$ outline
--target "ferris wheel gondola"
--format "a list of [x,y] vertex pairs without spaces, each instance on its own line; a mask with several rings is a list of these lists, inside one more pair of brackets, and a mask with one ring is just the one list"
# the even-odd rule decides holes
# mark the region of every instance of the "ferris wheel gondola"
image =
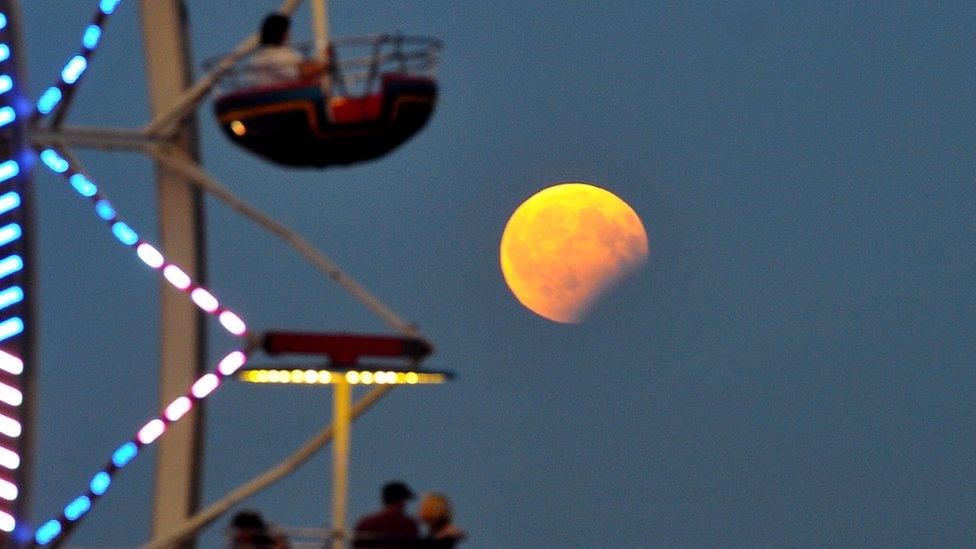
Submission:
[[[433,113],[439,92],[435,75],[440,41],[431,38],[399,35],[376,35],[331,41],[326,63],[316,66],[315,61],[303,61],[294,73],[305,75],[295,80],[267,84],[261,67],[249,67],[246,61],[225,77],[214,105],[215,116],[223,131],[234,143],[278,164],[289,166],[321,167],[350,164],[375,159],[393,150],[423,128]],[[343,58],[345,53],[355,54],[358,50],[367,54]]]

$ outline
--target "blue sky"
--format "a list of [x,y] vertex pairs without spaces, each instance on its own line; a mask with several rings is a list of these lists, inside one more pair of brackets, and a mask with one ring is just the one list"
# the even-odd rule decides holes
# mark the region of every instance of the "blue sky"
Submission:
[[[467,547],[634,547],[654,545],[963,545],[973,539],[976,480],[972,358],[976,349],[973,230],[976,120],[970,4],[814,3],[751,2],[734,5],[627,2],[332,1],[331,22],[335,36],[399,30],[443,39],[440,104],[428,128],[384,160],[329,170],[284,170],[228,145],[204,104],[199,113],[204,164],[233,190],[302,233],[437,343],[430,366],[458,372],[453,385],[398,390],[355,425],[349,511],[356,516],[374,509],[380,484],[402,478],[419,491],[440,490],[453,497],[459,523],[472,534]],[[41,347],[34,517],[44,520],[77,494],[114,448],[156,411],[156,277],[121,247],[62,181],[44,174],[37,178]],[[633,206],[649,231],[649,266],[607,298],[585,324],[555,325],[524,310],[507,291],[498,268],[498,244],[506,219],[523,199],[559,181],[587,181],[609,189]],[[386,328],[296,256],[216,202],[208,202],[211,287],[256,327],[382,332]],[[261,387],[230,383],[207,403],[205,504],[286,456],[328,420],[329,393],[305,387]],[[148,118],[137,4],[125,2],[110,23],[69,120],[73,123],[135,127]],[[125,470],[73,539],[80,546],[130,546],[148,539],[153,458],[149,453]],[[30,85],[35,94],[50,83],[76,43],[96,3],[40,0],[24,3]],[[153,176],[150,161],[130,153],[78,152],[97,180],[135,227],[156,241]],[[246,503],[281,525],[323,525],[328,513],[328,460],[319,455],[298,473]],[[188,1],[195,64],[231,49],[277,2]],[[234,343],[213,329],[209,355],[218,359]],[[306,7],[296,15],[297,39],[310,36]],[[224,521],[206,532],[202,546],[218,546]]]

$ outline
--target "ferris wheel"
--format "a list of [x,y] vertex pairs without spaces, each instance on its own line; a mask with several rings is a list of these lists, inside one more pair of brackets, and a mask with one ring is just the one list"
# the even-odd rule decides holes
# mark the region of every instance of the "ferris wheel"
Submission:
[[[419,367],[434,348],[427,338],[294,231],[237,196],[197,163],[195,113],[214,94],[213,114],[228,139],[264,159],[280,165],[319,168],[376,160],[408,140],[428,123],[437,99],[436,68],[440,42],[432,38],[386,34],[332,40],[329,36],[326,0],[311,1],[315,42],[305,47],[293,77],[267,82],[249,62],[254,51],[271,46],[259,32],[243,39],[232,52],[206,63],[206,74],[190,82],[190,52],[186,45],[187,22],[183,0],[141,0],[144,45],[153,119],[137,130],[65,125],[74,95],[106,34],[106,24],[124,0],[97,0],[92,20],[81,28],[80,49],[64,63],[55,82],[32,103],[25,98],[19,1],[0,0],[0,541],[6,546],[59,546],[117,481],[118,473],[141,454],[144,448],[158,442],[151,548],[191,542],[196,532],[240,501],[290,473],[327,442],[333,441],[332,547],[344,547],[348,541],[345,507],[351,422],[397,384],[444,383],[452,374]],[[132,438],[109,450],[106,465],[87,479],[76,479],[80,492],[46,521],[31,521],[27,515],[30,481],[34,354],[32,180],[35,165],[57,174],[105,223],[112,237],[161,278],[159,414],[137,425]],[[208,193],[285,243],[332,281],[348,292],[393,330],[393,335],[258,331],[210,289],[201,274],[206,261],[201,203]],[[193,409],[230,378],[259,383],[329,384],[333,389],[333,422],[286,460],[200,512],[194,483],[202,457],[196,432],[202,419]],[[161,242],[152,243],[111,203],[97,174],[89,173],[73,151],[79,148],[136,151],[148,155],[156,164]],[[201,362],[206,343],[202,324],[214,320],[239,342],[208,370]],[[318,362],[285,368],[247,366],[250,356],[256,354],[314,356]],[[302,0],[284,0],[277,13],[291,15]],[[377,385],[354,404],[353,385]]]

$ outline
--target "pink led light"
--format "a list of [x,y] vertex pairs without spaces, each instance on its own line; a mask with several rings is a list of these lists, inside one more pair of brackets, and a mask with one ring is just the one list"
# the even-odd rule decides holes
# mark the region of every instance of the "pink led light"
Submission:
[[9,470],[14,470],[18,468],[20,464],[20,456],[16,452],[4,447],[0,447],[0,466],[1,466]]
[[4,351],[0,351],[0,369],[8,373],[15,375],[20,375],[23,371],[23,361],[19,358]]
[[17,499],[18,495],[18,490],[17,486],[10,482],[2,479],[0,479],[0,498],[10,501]]
[[220,323],[230,332],[235,335],[240,336],[244,335],[246,333],[247,329],[246,325],[240,317],[231,311],[225,309],[219,316]]
[[142,427],[137,434],[137,438],[141,444],[150,444],[163,434],[166,427],[165,423],[159,418],[155,418]]
[[218,301],[211,293],[204,289],[198,287],[191,292],[191,298],[200,308],[209,313],[213,313],[218,309],[219,305]]
[[195,382],[191,388],[191,392],[195,398],[201,399],[205,397],[215,390],[220,385],[220,379],[215,375],[211,373],[208,373]]
[[20,436],[22,431],[22,428],[20,423],[14,419],[1,414],[0,415],[0,433],[12,438],[16,438]]
[[158,269],[163,266],[165,261],[163,255],[156,249],[148,243],[141,243],[137,248],[137,254],[140,259],[149,266],[154,269]]
[[13,516],[5,512],[0,511],[0,530],[7,532],[13,532],[16,527],[16,521]]
[[245,364],[247,357],[242,351],[234,351],[221,360],[218,366],[218,370],[222,375],[227,376],[232,374]]
[[0,402],[16,407],[21,405],[23,401],[23,396],[20,390],[0,382]]
[[191,286],[191,280],[189,276],[177,266],[172,264],[166,266],[163,271],[164,276],[172,285],[181,290],[185,290]]
[[186,414],[192,408],[192,401],[185,396],[181,396],[168,405],[165,410],[164,414],[167,420],[174,422],[178,420]]

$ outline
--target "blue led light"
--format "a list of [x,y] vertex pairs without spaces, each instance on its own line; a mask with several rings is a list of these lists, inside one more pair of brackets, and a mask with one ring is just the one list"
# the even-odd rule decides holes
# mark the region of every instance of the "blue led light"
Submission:
[[23,259],[18,255],[12,255],[0,260],[0,279],[14,273],[18,272],[23,269]]
[[13,82],[12,78],[8,75],[0,75],[0,94],[6,93],[11,90],[13,86]]
[[67,62],[61,73],[62,79],[66,84],[74,84],[87,68],[87,59],[81,55],[76,55]]
[[14,191],[10,191],[0,196],[0,214],[6,213],[18,207],[21,203],[20,195]]
[[62,92],[58,87],[53,86],[49,88],[42,94],[37,103],[37,108],[40,113],[45,114],[49,114],[55,108],[62,98]]
[[23,331],[24,327],[23,321],[18,317],[13,317],[0,323],[0,341],[2,341],[19,334]]
[[106,221],[110,221],[116,217],[116,212],[109,201],[105,199],[101,199],[96,202],[94,206],[97,214],[102,219]]
[[138,234],[123,222],[117,220],[111,227],[113,234],[124,244],[130,246],[135,245],[138,241]]
[[18,175],[20,171],[19,165],[16,161],[12,160],[8,160],[0,164],[0,183]]
[[102,32],[100,26],[92,24],[87,27],[83,35],[82,43],[88,49],[94,49],[98,44]]
[[97,187],[82,174],[74,174],[68,180],[78,193],[86,197],[91,197],[95,195],[97,191]]
[[10,50],[7,44],[0,43],[0,62],[5,61],[10,58]]
[[127,442],[118,448],[112,455],[112,461],[115,466],[119,468],[123,467],[131,461],[136,455],[138,450],[134,442]]
[[90,482],[89,488],[94,495],[100,496],[106,492],[111,483],[111,478],[109,474],[103,471],[95,475]]
[[13,108],[9,106],[5,106],[7,107],[0,108],[0,127],[4,126],[12,122],[16,119],[16,114]]
[[64,509],[64,516],[70,521],[75,521],[88,511],[91,507],[91,501],[87,496],[83,495],[71,501]]
[[40,154],[40,159],[52,170],[58,173],[63,173],[67,171],[69,167],[68,162],[60,155],[52,149],[45,149]]
[[0,228],[0,246],[5,245],[21,237],[22,233],[21,227],[15,223],[11,223]]
[[7,24],[7,18],[4,13],[0,13],[0,29],[6,28]]
[[99,5],[102,12],[107,15],[112,14],[121,2],[121,0],[101,0]]
[[22,301],[24,296],[23,291],[19,286],[14,286],[0,292],[0,309],[2,309]]
[[37,529],[35,536],[35,541],[40,545],[45,545],[49,543],[57,537],[61,533],[62,527],[60,522],[54,519],[47,522]]

